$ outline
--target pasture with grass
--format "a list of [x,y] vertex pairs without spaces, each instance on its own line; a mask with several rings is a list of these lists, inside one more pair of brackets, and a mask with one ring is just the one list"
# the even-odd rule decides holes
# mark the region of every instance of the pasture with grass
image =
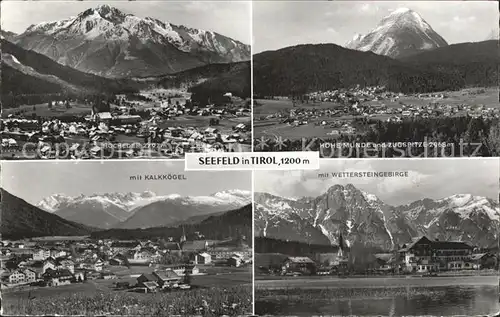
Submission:
[[63,293],[59,295],[31,299],[14,297],[4,297],[4,314],[11,315],[39,315],[43,314],[74,315],[140,315],[145,316],[188,315],[219,316],[225,315],[236,316],[252,313],[252,286],[233,286],[231,287],[220,287],[202,288],[185,291],[178,291],[167,293],[144,294],[124,292],[98,292],[93,294],[81,293],[75,293],[71,294]]

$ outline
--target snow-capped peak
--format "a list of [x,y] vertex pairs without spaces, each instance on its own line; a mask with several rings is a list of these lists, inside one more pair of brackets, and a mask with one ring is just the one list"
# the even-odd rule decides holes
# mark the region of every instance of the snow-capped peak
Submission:
[[239,207],[251,203],[251,192],[242,190],[227,190],[207,196],[183,196],[178,194],[158,195],[150,191],[146,191],[139,193],[134,192],[124,193],[107,193],[87,195],[81,195],[73,197],[67,196],[63,194],[55,194],[42,199],[36,206],[48,212],[55,212],[61,209],[79,204],[85,204],[89,203],[102,205],[104,207],[113,205],[129,212],[154,202],[163,201],[177,201],[183,204],[207,204],[220,205],[227,204]]
[[496,221],[500,221],[500,211],[498,206],[493,206],[492,201],[486,197],[478,196],[474,196],[470,194],[457,194],[436,201],[439,203],[443,203],[446,209],[452,209],[456,213],[460,215],[463,219],[469,218],[470,214],[475,211],[483,212],[492,220]]
[[131,14],[125,13],[115,8],[108,5],[101,5],[94,8],[88,9],[74,17],[58,21],[46,22],[31,26],[26,30],[25,34],[34,32],[48,34],[62,39],[73,38],[76,36],[81,36],[88,40],[129,40],[131,36],[144,42],[151,41],[155,43],[162,44],[170,43],[182,51],[188,52],[199,47],[203,48],[207,50],[225,54],[231,51],[234,47],[243,47],[246,45],[230,40],[232,46],[226,47],[227,43],[219,42],[218,38],[215,33],[203,30],[189,28],[184,26],[177,26],[151,17],[141,18]]
[[59,209],[61,205],[69,203],[73,200],[73,198],[65,195],[63,194],[58,193],[49,196],[41,200],[36,206],[39,208],[48,212],[54,212]]
[[417,52],[421,50],[427,50],[448,45],[446,41],[438,34],[431,27],[418,13],[408,8],[398,8],[393,11],[382,19],[376,27],[366,35],[361,36],[357,34],[353,39],[346,44],[347,48],[363,51],[371,51],[377,54],[393,57],[397,57]]
[[363,196],[368,203],[379,201],[379,199],[376,195],[367,193],[367,192],[362,191]]
[[231,190],[226,190],[222,191],[212,194],[212,196],[217,197],[237,196],[244,197],[251,197],[251,192],[246,190],[233,189]]

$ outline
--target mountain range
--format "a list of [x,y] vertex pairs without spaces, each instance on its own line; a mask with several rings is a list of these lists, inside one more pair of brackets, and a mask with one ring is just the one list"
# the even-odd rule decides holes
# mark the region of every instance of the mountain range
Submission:
[[102,5],[86,10],[76,16],[57,21],[41,23],[29,26],[23,33],[9,37],[13,42],[23,48],[40,53],[62,64],[84,72],[106,77],[121,78],[152,76],[179,72],[188,69],[215,63],[228,63],[250,60],[250,46],[214,32],[190,28],[182,25],[176,25],[149,17],[143,18],[128,14],[108,5]]
[[350,184],[332,186],[324,193],[316,197],[306,197],[294,200],[265,193],[254,193],[255,209],[255,235],[276,239],[303,242],[320,245],[336,245],[341,233],[348,245],[361,245],[372,248],[388,251],[404,243],[408,243],[411,239],[422,235],[441,240],[466,241],[478,246],[489,247],[497,243],[500,220],[499,203],[491,199],[465,194],[452,196],[437,200],[427,198],[401,206],[391,206],[372,194],[367,193]]
[[190,218],[193,221],[186,222],[181,225],[170,225],[167,227],[155,227],[143,229],[111,229],[92,233],[91,236],[97,239],[104,239],[108,238],[121,239],[148,239],[161,237],[165,239],[172,238],[176,239],[184,235],[189,239],[193,237],[197,237],[198,233],[202,233],[205,239],[212,240],[225,240],[222,246],[232,246],[247,247],[253,245],[252,232],[252,204],[248,204],[241,207],[223,212],[207,215],[202,218],[197,216]]
[[[0,233],[4,239],[17,239],[48,236],[85,236],[89,235],[128,239],[133,238],[156,237],[180,237],[184,232],[188,235],[196,235],[196,232],[203,232],[207,239],[235,239],[235,243],[244,238],[246,244],[252,244],[251,238],[252,228],[252,210],[251,199],[248,192],[236,190],[222,191],[209,196],[202,196],[182,197],[173,195],[167,198],[154,195],[150,192],[139,193],[94,195],[86,200],[83,196],[69,197],[62,195],[54,195],[43,200],[38,204],[51,211],[42,210],[2,189],[0,191],[2,220]],[[171,223],[166,227],[162,227],[162,222],[151,223],[150,227],[143,229],[119,229],[103,230],[103,224],[98,221],[105,221],[109,215],[117,216],[113,213],[104,214],[110,211],[116,211],[118,206],[123,207],[122,212],[128,212],[132,214],[144,204],[143,199],[156,198],[161,199],[170,199],[177,202],[170,205],[178,209],[172,208],[163,213],[173,214],[177,212],[185,212],[189,210],[189,206],[193,206],[191,213],[196,216],[182,215],[178,217],[186,220],[176,224]],[[58,215],[58,208],[69,210],[73,206],[84,200],[90,208],[80,207],[81,218],[97,218],[86,222],[99,224],[99,226],[90,226],[68,220]],[[104,209],[99,214],[97,206],[100,200]],[[203,205],[212,209],[202,210]],[[184,205],[185,209],[179,209],[178,205]],[[108,208],[111,202],[115,208]],[[223,209],[225,211],[211,212]]]
[[88,195],[83,195],[72,197],[60,194],[55,194],[43,199],[36,205],[40,208],[68,220],[103,229],[115,228],[132,229],[172,225],[192,221],[193,217],[201,220],[211,215],[238,208],[251,203],[251,195],[248,191],[234,190],[228,190],[205,196],[181,196],[176,194],[160,196],[148,191],[141,193],[111,193]]
[[449,44],[416,12],[407,8],[401,8],[395,10],[387,16],[383,18],[377,26],[371,31],[365,35],[356,34],[353,39],[345,45],[346,48],[373,52],[377,54],[397,58],[417,53],[421,51],[425,51],[447,46]]
[[87,73],[62,65],[43,55],[30,50],[26,50],[4,38],[0,40],[2,47],[2,84],[1,89],[3,108],[16,107],[19,103],[30,104],[38,104],[50,101],[50,94],[82,95],[100,93],[104,94],[125,93],[132,93],[153,86],[158,86],[166,88],[186,88],[193,92],[193,96],[199,95],[211,97],[229,92],[236,96],[246,98],[250,97],[250,62],[212,64],[199,67],[174,74],[141,78],[119,79],[107,78]]
[[253,56],[253,92],[256,97],[301,95],[306,93],[362,86],[384,86],[393,92],[414,93],[422,93],[461,89],[469,87],[498,87],[498,66],[500,59],[497,35],[491,34],[486,41],[470,43],[459,43],[450,45],[415,11],[408,9],[398,9],[382,19],[378,25],[366,35],[358,34],[344,46],[333,44],[305,44],[288,47],[273,51],[266,51]]

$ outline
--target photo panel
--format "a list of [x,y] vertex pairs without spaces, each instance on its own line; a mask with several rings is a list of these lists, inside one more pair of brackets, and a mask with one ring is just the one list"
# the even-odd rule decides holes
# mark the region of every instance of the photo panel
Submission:
[[2,49],[2,159],[70,159],[183,158],[185,153],[221,151],[236,152],[251,152],[251,46],[251,3],[247,1],[49,1],[2,1],[1,39]]
[[318,151],[323,158],[440,157],[500,156],[498,69],[499,10],[497,1],[305,1],[294,2],[275,1],[255,1],[253,5],[253,41],[254,151]]
[[253,312],[252,260],[253,256],[252,215],[252,175],[249,171],[197,172],[184,172],[184,161],[145,161],[135,162],[123,160],[98,162],[27,162],[11,161],[2,163],[2,203],[1,240],[2,315],[64,315],[185,316],[250,316]]
[[500,311],[498,276],[498,247],[500,220],[499,197],[499,161],[493,158],[464,159],[322,160],[319,171],[298,171],[254,172],[254,186],[255,314],[261,316],[311,316],[318,315],[341,316],[476,316],[492,315]]

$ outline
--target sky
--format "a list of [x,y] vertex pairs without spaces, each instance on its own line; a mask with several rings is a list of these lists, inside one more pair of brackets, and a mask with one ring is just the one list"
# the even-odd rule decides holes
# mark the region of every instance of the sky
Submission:
[[[295,199],[306,196],[315,197],[325,193],[327,189],[336,184],[346,185],[350,183],[368,193],[376,195],[384,202],[395,206],[407,204],[424,198],[439,199],[458,194],[469,194],[486,197],[498,201],[500,171],[498,158],[452,159],[439,159],[412,160],[408,159],[370,160],[340,160],[330,159],[320,160],[320,171],[278,171],[268,172],[256,171],[254,178],[254,188],[256,192],[264,192],[287,198]],[[368,172],[372,171],[385,172],[408,171],[408,177],[402,178],[319,178],[317,173],[352,172]]]
[[8,1],[1,1],[1,25],[3,30],[20,33],[33,24],[59,20],[75,16],[89,8],[96,7],[101,4],[107,4],[127,13],[133,14],[142,18],[151,17],[174,24],[216,32],[247,44],[251,43],[251,3],[242,1],[231,2],[227,1],[222,2],[206,1],[128,1],[124,0],[106,1],[96,1],[92,0],[78,1]]
[[[8,192],[32,204],[36,204],[44,198],[57,193],[72,196],[109,193],[119,193],[151,191],[159,195],[178,194],[182,196],[193,195],[191,196],[208,195],[225,190],[237,189],[251,191],[252,187],[252,177],[250,171],[222,171],[184,172],[185,165],[184,161],[111,161],[43,162],[38,161],[34,162],[25,161],[21,162],[2,161],[2,187]],[[187,180],[143,180],[130,180],[131,175],[159,174],[184,175]]]
[[257,53],[268,50],[274,50],[299,44],[333,43],[344,46],[356,33],[365,34],[374,29],[381,19],[397,8],[404,7],[412,9],[421,15],[431,26],[438,33],[450,44],[464,42],[485,41],[493,30],[498,30],[499,22],[498,3],[494,1],[309,1],[295,2],[273,1],[255,1],[253,5],[253,52]]

